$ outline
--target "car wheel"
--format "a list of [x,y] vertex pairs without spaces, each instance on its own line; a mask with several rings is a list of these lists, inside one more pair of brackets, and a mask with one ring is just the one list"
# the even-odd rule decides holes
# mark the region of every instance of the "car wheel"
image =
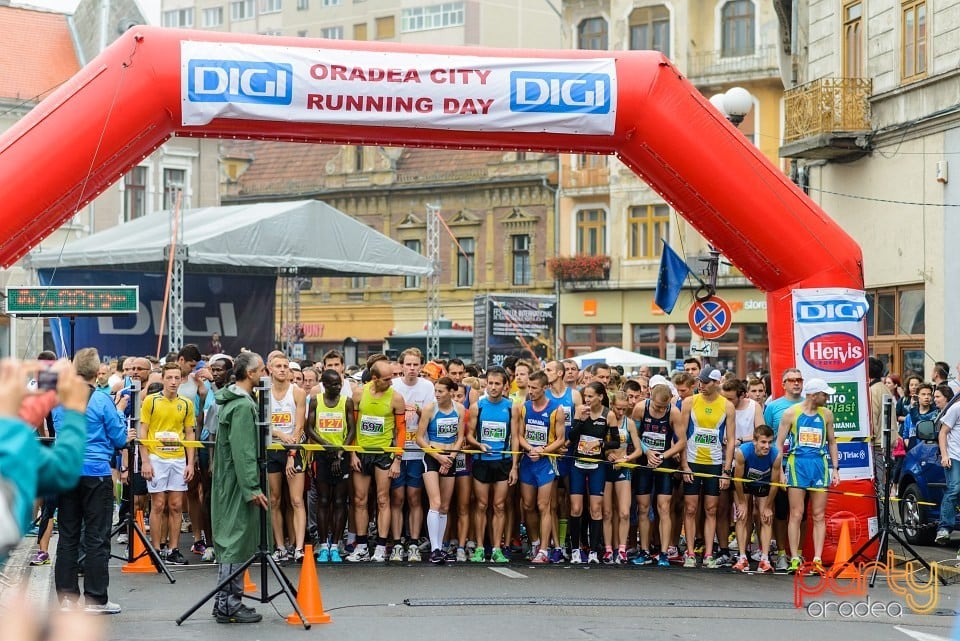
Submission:
[[927,523],[927,508],[921,504],[923,498],[919,488],[916,484],[910,484],[903,492],[900,503],[900,512],[903,529],[907,542],[913,545],[931,545],[934,541],[936,530],[936,524]]

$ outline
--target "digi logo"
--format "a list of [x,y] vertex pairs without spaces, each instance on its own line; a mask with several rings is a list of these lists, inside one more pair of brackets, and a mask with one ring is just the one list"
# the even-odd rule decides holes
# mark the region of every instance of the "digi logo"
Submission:
[[795,313],[797,322],[804,323],[827,322],[858,322],[863,319],[868,310],[866,302],[843,300],[827,300],[825,301],[802,301],[797,303]]
[[580,74],[576,73],[515,71],[510,74],[511,95],[510,100],[510,111],[518,112],[608,114],[611,110],[611,100],[610,93],[611,79],[608,74],[588,73]]
[[290,105],[292,101],[293,70],[290,64],[220,60],[191,60],[188,64],[188,97],[191,102],[234,102],[276,105]]

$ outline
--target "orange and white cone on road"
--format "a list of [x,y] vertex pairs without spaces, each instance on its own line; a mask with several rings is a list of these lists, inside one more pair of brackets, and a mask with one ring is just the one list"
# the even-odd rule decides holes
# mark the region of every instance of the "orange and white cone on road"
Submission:
[[[308,623],[329,623],[333,620],[324,610],[312,545],[305,545],[304,556],[298,587],[297,602]],[[287,619],[288,624],[297,625],[303,624],[295,610]]]
[[[124,564],[121,568],[121,573],[155,573],[159,571],[154,565],[150,555],[146,553],[146,549],[141,541],[139,533],[134,531],[131,542],[133,546],[133,555],[134,561]],[[136,513],[136,521],[139,526],[139,532],[145,531],[144,526],[144,517],[142,511],[138,510]]]

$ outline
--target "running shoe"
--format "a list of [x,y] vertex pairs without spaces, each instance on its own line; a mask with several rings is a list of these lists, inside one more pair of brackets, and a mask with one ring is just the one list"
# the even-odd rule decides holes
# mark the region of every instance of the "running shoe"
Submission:
[[272,555],[274,561],[278,563],[285,563],[289,561],[289,557],[285,548],[276,548]]
[[318,552],[316,557],[317,563],[326,563],[330,562],[330,549],[326,547],[321,547]]
[[484,548],[477,546],[470,558],[470,562],[475,563],[485,563],[486,561]]
[[212,563],[216,561],[216,555],[214,546],[208,546],[201,557],[201,562],[206,563]]
[[[445,560],[445,555],[440,549],[436,549],[431,552],[429,559],[431,563],[436,565],[443,564]],[[419,549],[418,552],[419,555]]]
[[508,563],[509,559],[505,556],[501,548],[497,547],[492,550],[491,558],[491,562],[496,563]]
[[787,571],[791,574],[795,574],[799,570],[802,563],[801,559],[797,557],[793,557],[790,562]]
[[79,599],[75,600],[68,597],[64,597],[60,602],[60,612],[69,612],[83,609],[83,606],[79,604]]
[[295,549],[294,553],[293,558],[294,563],[301,563],[304,558],[304,549]]
[[716,556],[717,567],[730,567],[732,564],[732,559],[727,553],[721,553]]
[[393,546],[389,559],[390,562],[404,562],[403,553],[401,545],[398,543]]
[[821,558],[814,558],[807,572],[807,576],[825,576],[826,574]]
[[705,557],[702,564],[704,568],[711,569],[716,569],[720,567],[718,561],[714,556],[710,555]]
[[330,562],[335,563],[342,563],[343,561],[340,554],[338,547],[334,546],[330,550]]
[[126,532],[121,532],[117,537],[117,543],[121,545],[126,545],[128,542],[128,536]]
[[161,559],[166,559],[170,551],[166,543],[162,543],[158,552]]
[[703,555],[705,551],[705,541],[701,539],[696,539],[694,546],[694,555]]
[[572,564],[579,564],[583,563],[580,549],[573,549],[571,553],[571,557],[570,562]]
[[606,565],[610,565],[614,563],[614,555],[612,550],[605,551],[603,556],[602,563]]
[[666,568],[670,567],[670,562],[669,558],[667,554],[663,552],[661,552],[658,557],[657,564],[658,567]]
[[564,562],[565,560],[562,549],[558,547],[552,550],[550,554],[550,562],[554,564],[559,564]]
[[781,572],[785,572],[789,570],[790,564],[789,560],[787,558],[786,554],[780,554],[776,564],[776,571]]
[[936,531],[935,543],[939,545],[944,545],[949,541],[950,537],[950,531],[944,528],[941,528]]
[[738,544],[735,533],[732,531],[728,537],[728,548],[732,550],[739,551]]
[[[632,559],[632,564],[640,566],[648,565],[654,562],[653,558],[649,555],[647,551],[641,550],[633,560]],[[666,554],[663,553],[660,555],[666,557]]]
[[217,623],[224,624],[230,624],[237,623],[241,624],[248,623],[256,623],[262,621],[262,616],[254,609],[242,604],[233,614],[219,613],[216,618]]
[[465,549],[468,555],[473,555],[475,550],[476,550],[477,546],[476,542],[472,541],[473,540],[468,540],[465,546]]
[[626,564],[629,562],[626,551],[625,549],[619,549],[616,555],[615,559],[615,563],[619,565]]
[[600,562],[597,552],[591,550],[588,555],[587,564],[599,564]]
[[762,554],[759,548],[755,550],[754,550],[750,557],[754,562],[759,562],[761,559]]
[[121,612],[121,606],[113,602],[108,601],[102,604],[87,603],[84,608],[84,612],[94,614],[117,614]]
[[774,568],[767,559],[761,559],[757,567],[757,573],[774,573]]
[[420,548],[417,544],[411,544],[408,549],[408,553],[407,558],[408,562],[421,562],[422,560]]
[[31,559],[29,563],[32,566],[39,566],[50,565],[51,561],[48,553],[44,551],[38,550],[35,554]]
[[459,546],[456,551],[456,562],[464,563],[467,562],[467,557],[465,549]]
[[357,545],[352,553],[347,556],[346,560],[351,563],[364,562],[369,561],[370,557],[367,545]]
[[685,554],[683,564],[683,568],[697,568],[697,560],[695,554]]
[[430,542],[428,538],[421,536],[417,541],[417,545],[421,553],[425,553],[430,551]]
[[186,558],[184,558],[180,550],[175,548],[169,552],[166,559],[166,563],[174,565],[188,565],[188,562]]
[[206,545],[201,541],[196,541],[191,547],[191,552],[196,555],[201,556],[206,549]]
[[370,561],[377,563],[382,563],[386,561],[386,549],[385,545],[377,545],[372,556],[370,557]]
[[737,562],[733,565],[732,569],[737,572],[748,572],[750,569],[748,560],[746,556],[740,556]]
[[531,561],[531,563],[536,564],[550,564],[550,559],[549,555],[546,550],[540,549]]
[[680,553],[677,547],[673,546],[668,547],[666,552],[669,562],[678,564],[683,563],[685,559]]

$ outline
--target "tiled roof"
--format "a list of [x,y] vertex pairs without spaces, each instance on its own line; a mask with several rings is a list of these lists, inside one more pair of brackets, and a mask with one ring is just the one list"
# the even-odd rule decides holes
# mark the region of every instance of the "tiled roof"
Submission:
[[22,8],[0,6],[0,98],[17,100],[39,100],[77,72],[80,67],[71,37],[65,14],[31,10]]
[[484,169],[489,165],[494,164],[502,159],[504,152],[500,151],[444,150],[421,148],[411,148],[405,150],[397,164],[397,172],[403,174],[431,175],[446,171],[459,171]]

